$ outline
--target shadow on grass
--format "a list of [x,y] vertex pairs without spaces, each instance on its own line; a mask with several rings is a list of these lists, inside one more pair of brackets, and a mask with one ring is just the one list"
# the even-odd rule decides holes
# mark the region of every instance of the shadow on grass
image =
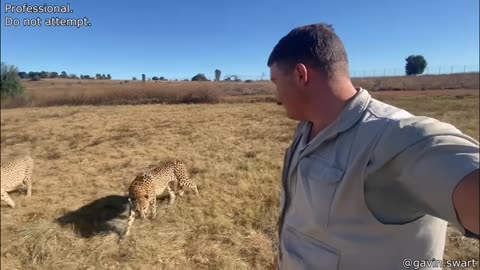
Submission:
[[127,197],[118,195],[110,195],[95,200],[92,202],[85,205],[74,211],[69,212],[54,221],[63,226],[71,225],[76,233],[85,238],[89,238],[99,234],[117,233],[121,237],[126,233],[128,218],[133,209]]

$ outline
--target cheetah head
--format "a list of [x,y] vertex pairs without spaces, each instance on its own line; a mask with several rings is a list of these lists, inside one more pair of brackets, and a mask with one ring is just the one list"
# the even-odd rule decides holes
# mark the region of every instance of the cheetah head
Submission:
[[141,195],[131,199],[131,201],[132,207],[135,212],[140,215],[141,218],[145,218],[148,210],[149,204],[148,195]]
[[133,210],[143,218],[145,218],[150,204],[149,190],[152,188],[150,185],[152,181],[152,175],[148,173],[144,173],[137,175],[135,179],[132,183],[129,189],[129,196]]

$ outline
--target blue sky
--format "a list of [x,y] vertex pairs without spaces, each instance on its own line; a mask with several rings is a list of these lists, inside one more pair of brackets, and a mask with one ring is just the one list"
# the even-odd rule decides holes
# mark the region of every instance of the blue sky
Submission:
[[[94,75],[98,73],[112,74],[113,79],[130,79],[134,76],[140,77],[143,72],[149,77],[158,76],[174,79],[190,78],[199,72],[213,78],[215,69],[220,69],[223,75],[234,74],[257,77],[265,72],[265,79],[269,79],[269,71],[266,62],[271,51],[280,38],[296,26],[319,22],[331,23],[346,46],[352,72],[375,69],[382,73],[385,68],[398,70],[404,67],[406,57],[411,54],[423,54],[432,69],[442,66],[479,66],[479,0],[455,0],[349,1],[343,0],[331,1],[309,0],[281,1],[276,0],[236,1],[205,0],[201,1],[168,0],[158,1],[102,1],[84,0],[70,1],[8,0],[1,3],[1,60],[16,66],[22,71],[52,71]],[[19,19],[40,17],[89,18],[92,27],[5,27],[5,16]],[[5,3],[21,5],[25,2],[34,5],[70,3],[74,12],[70,14],[5,14]]]

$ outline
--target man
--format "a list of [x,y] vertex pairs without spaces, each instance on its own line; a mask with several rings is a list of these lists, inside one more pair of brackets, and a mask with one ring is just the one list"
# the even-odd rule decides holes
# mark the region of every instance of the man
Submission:
[[409,260],[418,266],[421,260],[433,262],[437,267],[431,269],[442,269],[434,260],[443,259],[447,222],[451,223],[465,235],[479,237],[479,143],[451,125],[431,118],[415,116],[408,112],[373,99],[365,89],[354,87],[350,81],[347,57],[343,44],[329,24],[314,24],[296,28],[278,42],[268,60],[272,81],[276,86],[278,98],[285,108],[289,118],[300,121],[296,129],[293,141],[286,153],[282,180],[281,213],[279,223],[279,252],[277,260],[278,269],[406,269]]

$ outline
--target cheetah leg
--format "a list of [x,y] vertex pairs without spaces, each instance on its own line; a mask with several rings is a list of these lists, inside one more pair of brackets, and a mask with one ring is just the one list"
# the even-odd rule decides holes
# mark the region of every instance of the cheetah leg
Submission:
[[177,161],[176,166],[174,171],[179,183],[180,189],[179,193],[180,197],[184,197],[184,190],[185,186],[186,186],[194,190],[195,194],[198,195],[198,190],[195,183],[194,183],[189,179],[188,174],[186,167],[183,163]]
[[129,235],[135,219],[135,211],[132,210],[128,218],[127,225],[125,232],[123,237],[125,237]]
[[146,217],[146,213],[142,210],[140,210],[140,215],[141,219],[145,219]]
[[174,181],[172,181],[173,189],[173,191],[176,195],[178,192],[179,196],[183,196],[183,190],[181,186],[179,184],[178,179]]
[[184,196],[184,189],[182,188],[180,188],[178,194],[181,198],[182,197]]
[[2,188],[1,191],[1,200],[6,202],[10,207],[15,208],[15,204],[11,197],[10,197],[6,191]]
[[169,203],[167,204],[172,205],[174,202],[176,197],[174,191],[169,187],[167,187],[167,190],[169,194]]
[[27,187],[27,191],[26,196],[30,197],[32,192],[32,166],[29,166],[26,173],[25,180]]
[[195,195],[199,195],[199,192],[196,184],[194,183],[192,183],[191,189],[193,190]]
[[149,203],[150,203],[151,219],[157,218],[156,217],[156,198],[154,195],[153,198]]

